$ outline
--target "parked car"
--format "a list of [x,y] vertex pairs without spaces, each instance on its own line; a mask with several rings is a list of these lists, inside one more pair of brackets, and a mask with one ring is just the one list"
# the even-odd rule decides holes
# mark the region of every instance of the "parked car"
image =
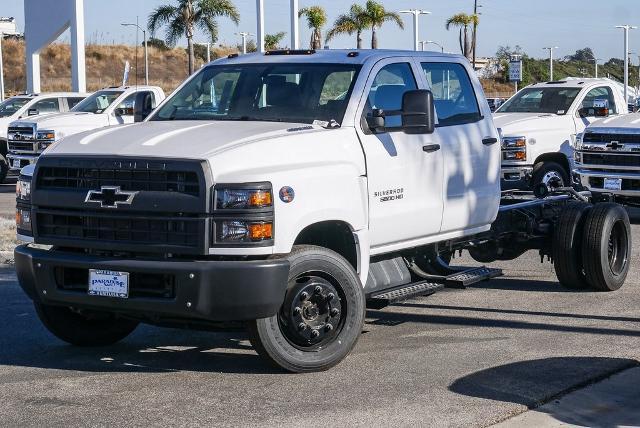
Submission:
[[489,105],[491,111],[493,112],[502,105],[505,101],[505,99],[501,98],[487,98],[487,101]]
[[[249,328],[251,342],[260,355],[278,368],[294,372],[324,371],[343,360],[354,347],[364,327],[365,307],[380,308],[398,300],[435,293],[446,285],[460,287],[501,275],[499,270],[482,267],[461,269],[447,264],[452,252],[466,248],[480,262],[514,259],[536,248],[536,255],[552,257],[560,283],[568,287],[614,291],[623,285],[631,263],[628,213],[616,204],[591,205],[585,195],[551,186],[552,197],[513,196],[501,201],[499,136],[477,76],[467,59],[458,55],[409,51],[290,50],[231,56],[204,66],[162,103],[142,124],[101,129],[69,136],[43,153],[37,163],[23,169],[17,187],[17,228],[19,239],[29,242],[14,251],[18,280],[46,328],[60,339],[78,346],[110,345],[129,335],[140,322],[208,329],[239,321]],[[610,242],[617,242],[617,252],[608,252]]]
[[7,127],[14,120],[41,115],[65,112],[69,110],[86,97],[86,94],[61,92],[59,93],[24,94],[9,98],[0,104],[0,184],[4,181],[9,170],[7,156],[9,149],[7,142]]
[[503,189],[531,189],[542,183],[557,180],[565,186],[571,183],[570,179],[573,166],[573,143],[576,135],[582,132],[589,124],[603,115],[613,116],[627,113],[627,105],[617,83],[607,79],[579,79],[535,84],[521,90],[498,109],[494,115],[495,125],[502,130],[502,183]]
[[166,97],[161,88],[153,86],[136,86],[134,87],[112,87],[97,91],[78,103],[68,113],[21,119],[10,123],[8,129],[8,139],[9,149],[8,158],[10,169],[15,172],[36,161],[39,155],[49,146],[64,137],[85,131],[112,125],[130,124],[134,122],[134,105],[139,96],[148,113],[160,102]]

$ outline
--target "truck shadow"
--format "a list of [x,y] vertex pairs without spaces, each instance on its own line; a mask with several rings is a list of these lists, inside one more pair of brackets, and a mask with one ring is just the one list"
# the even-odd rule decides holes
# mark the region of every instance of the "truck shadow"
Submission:
[[[630,359],[597,357],[582,357],[568,356],[517,362],[498,366],[476,372],[458,379],[449,386],[448,390],[461,395],[523,405],[530,409],[536,408],[562,395],[605,378],[615,373],[639,365],[638,361]],[[612,415],[608,413],[613,420],[607,419],[607,426],[631,426],[637,424],[637,420],[631,422],[625,414]],[[579,426],[583,426],[579,421],[581,414],[548,413],[557,420]]]

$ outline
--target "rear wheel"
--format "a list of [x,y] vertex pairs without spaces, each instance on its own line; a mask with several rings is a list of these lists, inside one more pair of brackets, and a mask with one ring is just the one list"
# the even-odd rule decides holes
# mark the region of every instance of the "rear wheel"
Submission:
[[583,289],[589,286],[584,272],[582,256],[582,246],[584,225],[587,214],[591,208],[590,204],[576,202],[568,205],[562,210],[555,226],[552,241],[552,251],[555,271],[558,279],[561,285],[567,288],[574,289]]
[[631,232],[629,218],[626,210],[617,204],[607,203],[602,203],[594,206],[586,218],[582,246],[582,256],[585,275],[588,283],[598,291],[615,291],[623,285],[629,270],[629,260],[631,252]]
[[250,340],[257,352],[274,366],[292,372],[309,372],[326,370],[337,364],[345,358],[355,345],[360,335],[364,324],[365,308],[365,298],[362,285],[357,274],[351,265],[340,255],[326,248],[308,245],[295,246],[288,258],[290,265],[290,271],[287,291],[283,305],[277,314],[269,318],[254,320],[249,323]]
[[104,346],[113,344],[123,339],[133,332],[137,326],[139,322],[126,319],[116,318],[114,314],[104,312],[84,311],[77,311],[68,307],[47,305],[36,303],[35,307],[38,316],[47,329],[59,339],[76,346]]

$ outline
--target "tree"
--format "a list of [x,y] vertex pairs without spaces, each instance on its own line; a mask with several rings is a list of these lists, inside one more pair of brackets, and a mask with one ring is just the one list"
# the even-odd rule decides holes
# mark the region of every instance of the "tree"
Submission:
[[356,32],[357,45],[357,49],[362,49],[362,32],[370,26],[369,18],[366,13],[366,10],[361,6],[357,4],[353,4],[350,8],[349,13],[338,16],[331,30],[327,33],[326,42],[340,34],[345,34],[352,35]]
[[274,34],[266,34],[264,40],[266,50],[275,50],[279,49],[281,42],[287,33],[285,32],[279,32]]
[[377,49],[378,45],[377,34],[377,29],[381,27],[386,22],[394,22],[402,29],[404,29],[404,24],[399,14],[397,13],[386,10],[383,5],[373,0],[370,0],[366,3],[364,16],[370,26],[372,31],[371,46],[372,49]]
[[322,27],[326,24],[327,18],[325,10],[319,6],[310,6],[299,10],[299,17],[305,16],[307,20],[308,26],[312,31],[310,42],[310,49],[321,49],[322,39]]
[[195,60],[193,39],[195,28],[199,28],[210,35],[212,43],[218,40],[218,26],[216,18],[224,16],[229,18],[238,25],[240,17],[239,13],[231,0],[175,0],[177,5],[165,5],[157,7],[148,17],[148,27],[152,36],[159,27],[166,26],[166,33],[165,37],[167,44],[173,46],[180,37],[185,36],[187,40],[189,74],[193,74]]
[[[159,50],[163,51],[167,51],[169,48],[165,42],[163,40],[155,38],[150,38],[147,42],[148,47],[153,47]],[[144,42],[142,42],[142,45],[144,45]]]
[[594,60],[595,56],[591,48],[587,47],[586,48],[580,49],[575,52],[575,54],[566,56],[564,61],[573,61],[588,62]]
[[458,13],[449,18],[446,22],[445,26],[448,31],[452,27],[459,27],[459,40],[461,52],[465,57],[470,58],[474,47],[474,42],[469,40],[469,26],[476,26],[479,21],[478,15],[474,14],[469,15],[464,13]]

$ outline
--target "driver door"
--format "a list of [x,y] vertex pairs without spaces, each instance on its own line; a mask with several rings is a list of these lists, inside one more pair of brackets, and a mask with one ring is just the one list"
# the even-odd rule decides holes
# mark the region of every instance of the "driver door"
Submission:
[[[403,243],[411,241],[416,245],[428,241],[428,237],[436,235],[440,232],[443,208],[442,186],[443,172],[443,158],[436,133],[413,135],[407,134],[400,130],[392,130],[380,133],[372,133],[365,118],[371,115],[372,109],[397,110],[401,108],[403,93],[420,88],[419,69],[411,58],[394,58],[379,62],[372,70],[364,92],[366,96],[360,101],[360,126],[356,127],[366,157],[367,167],[369,210],[369,224],[372,254],[382,253],[403,247]],[[398,127],[401,123],[401,117],[386,117],[385,127]]]

